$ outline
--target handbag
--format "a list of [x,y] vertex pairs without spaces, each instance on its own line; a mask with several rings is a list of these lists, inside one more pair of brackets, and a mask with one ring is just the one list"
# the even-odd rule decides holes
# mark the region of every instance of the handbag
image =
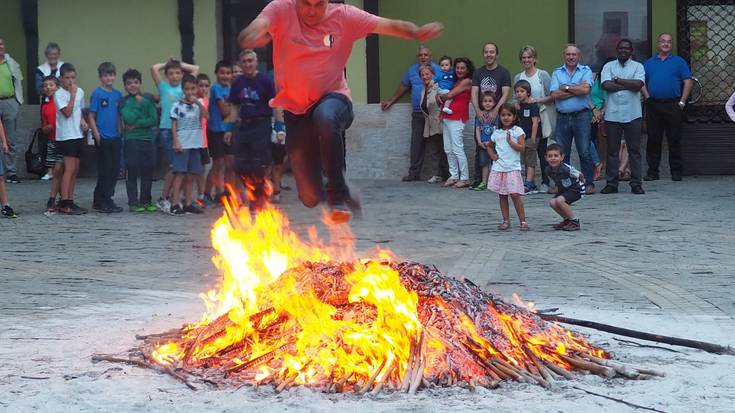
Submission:
[[43,135],[42,129],[38,128],[34,133],[25,153],[26,169],[28,173],[35,174],[39,176],[42,176],[46,174],[45,159],[45,146],[42,151],[41,148],[34,149],[35,146],[41,147],[41,138]]
[[539,117],[541,122],[542,128],[542,134],[543,138],[548,138],[553,139],[555,130],[556,120],[557,117],[555,107],[552,103],[540,105]]

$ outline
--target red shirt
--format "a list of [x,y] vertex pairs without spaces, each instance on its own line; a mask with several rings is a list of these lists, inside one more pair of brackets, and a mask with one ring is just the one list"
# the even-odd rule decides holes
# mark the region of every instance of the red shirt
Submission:
[[46,136],[50,141],[55,142],[56,140],[56,109],[53,97],[46,102],[41,104],[41,121],[42,127],[51,125],[51,132]]
[[334,92],[352,97],[343,72],[353,47],[354,42],[374,32],[380,18],[350,5],[328,4],[324,19],[317,26],[308,26],[302,23],[297,14],[296,0],[273,0],[263,10],[260,15],[269,20],[269,30],[273,43],[274,78],[276,87],[276,97],[270,101],[270,107],[280,107],[294,114],[302,114],[327,93]]
[[443,117],[444,119],[455,120],[466,122],[469,118],[469,104],[471,96],[471,89],[466,90],[453,97],[450,107],[454,114],[450,115],[444,114]]

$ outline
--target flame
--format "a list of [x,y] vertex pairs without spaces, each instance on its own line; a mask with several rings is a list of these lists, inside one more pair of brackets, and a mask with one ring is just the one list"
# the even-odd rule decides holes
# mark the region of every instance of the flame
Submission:
[[[372,258],[358,258],[354,246],[354,236],[346,225],[331,224],[324,219],[330,238],[329,244],[321,241],[315,227],[308,228],[306,241],[291,229],[287,217],[270,205],[254,214],[232,197],[226,201],[224,214],[214,224],[211,235],[216,255],[211,260],[223,277],[217,287],[201,294],[206,310],[200,321],[186,326],[181,339],[156,346],[150,357],[160,365],[220,366],[233,374],[247,374],[253,384],[289,379],[298,384],[334,384],[340,378],[355,386],[376,379],[397,385],[419,366],[424,366],[424,374],[449,374],[442,371],[459,371],[467,378],[484,374],[484,368],[495,362],[525,368],[545,362],[572,369],[561,356],[583,354],[608,357],[604,352],[559,326],[542,322],[531,312],[519,307],[499,309],[491,302],[484,314],[494,327],[480,328],[481,323],[438,295],[421,297],[402,283],[400,274],[390,265],[397,259],[389,250],[377,250]],[[432,325],[433,316],[418,312],[422,305],[430,307],[444,320],[450,320],[451,329],[461,332],[455,337],[466,337],[466,342],[456,343],[446,339],[452,335]],[[480,360],[479,364],[464,363],[452,354],[469,351]],[[303,270],[320,277],[318,285],[303,275]],[[319,263],[333,263],[327,270],[320,271]],[[421,360],[413,356],[415,348],[420,348]],[[532,309],[521,301],[514,295],[519,305]]]

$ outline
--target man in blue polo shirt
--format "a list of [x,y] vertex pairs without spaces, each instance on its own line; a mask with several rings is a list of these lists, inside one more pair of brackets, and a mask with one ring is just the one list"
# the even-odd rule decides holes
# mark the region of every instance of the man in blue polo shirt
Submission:
[[643,179],[647,181],[658,180],[663,137],[664,131],[668,140],[669,156],[669,164],[672,181],[681,181],[682,171],[681,146],[682,111],[685,107],[692,88],[691,72],[685,60],[678,56],[672,54],[672,34],[664,33],[658,37],[659,53],[646,61],[644,65],[646,76],[645,85],[641,92],[646,100],[648,137],[646,155],[648,167],[648,172]]
[[586,194],[594,194],[594,167],[589,149],[590,148],[591,130],[590,126],[592,117],[589,95],[593,82],[592,71],[588,66],[579,64],[581,52],[577,45],[569,44],[564,51],[565,64],[553,71],[550,89],[558,113],[556,127],[556,140],[563,147],[565,159],[570,160],[572,140],[574,139],[580,159],[580,167],[586,181]]
[[417,59],[417,63],[413,64],[408,70],[392,97],[386,101],[381,102],[381,110],[387,110],[408,91],[411,91],[412,112],[411,129],[410,165],[408,174],[401,179],[404,181],[415,181],[419,180],[423,162],[426,140],[423,136],[425,120],[421,108],[422,91],[425,83],[420,79],[419,67],[423,65],[431,65],[436,73],[440,73],[440,67],[432,61],[431,53],[430,49],[424,46],[420,46],[418,50]]

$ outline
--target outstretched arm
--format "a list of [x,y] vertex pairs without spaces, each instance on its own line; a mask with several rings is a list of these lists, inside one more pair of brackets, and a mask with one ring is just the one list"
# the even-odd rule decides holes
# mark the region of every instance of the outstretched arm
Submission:
[[257,48],[265,46],[271,41],[271,37],[268,31],[270,24],[270,19],[260,16],[254,20],[244,29],[240,33],[238,37],[238,42],[241,48]]
[[404,21],[385,18],[381,17],[379,20],[374,32],[379,34],[388,35],[411,40],[416,40],[423,42],[433,39],[441,35],[443,31],[443,24],[436,22],[428,23],[419,27],[415,23]]

